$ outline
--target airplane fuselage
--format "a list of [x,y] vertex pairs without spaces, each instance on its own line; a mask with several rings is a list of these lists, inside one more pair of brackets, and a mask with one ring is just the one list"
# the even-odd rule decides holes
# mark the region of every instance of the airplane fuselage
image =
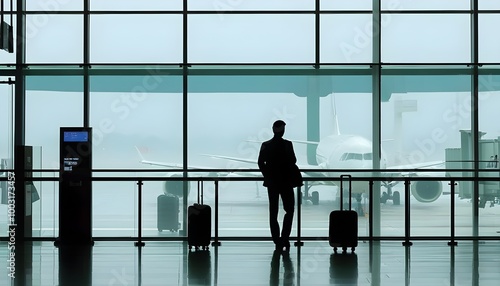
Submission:
[[[341,170],[366,169],[366,172],[360,172],[352,173],[351,176],[365,177],[369,177],[373,175],[373,161],[372,142],[363,137],[354,135],[331,135],[322,139],[317,146],[316,155],[316,159],[319,166],[323,169],[335,169],[339,172],[323,172],[326,177],[340,177],[341,174],[347,174]],[[368,190],[368,182],[360,182],[354,181],[352,187],[353,193],[366,193]],[[383,155],[380,163],[381,169],[386,168],[386,161]]]

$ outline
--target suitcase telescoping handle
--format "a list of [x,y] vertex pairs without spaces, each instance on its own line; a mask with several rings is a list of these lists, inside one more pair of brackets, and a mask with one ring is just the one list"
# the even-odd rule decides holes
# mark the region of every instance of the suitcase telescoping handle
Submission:
[[348,187],[349,205],[349,209],[347,210],[351,210],[351,193],[352,191],[351,184],[352,186],[351,181],[352,176],[348,174],[344,174],[340,176],[340,209],[342,212],[343,208],[343,196],[344,190],[343,186],[345,180],[346,181],[348,182]]
[[200,180],[198,182],[198,191],[197,189],[198,194],[197,196],[198,204],[200,204],[200,197],[201,199],[201,205],[203,205],[203,182],[204,181]]

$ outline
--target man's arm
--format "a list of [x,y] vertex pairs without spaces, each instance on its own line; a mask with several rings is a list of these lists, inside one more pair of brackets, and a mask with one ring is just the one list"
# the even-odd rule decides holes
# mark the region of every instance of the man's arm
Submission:
[[258,161],[257,161],[259,169],[264,176],[265,176],[266,170],[266,157],[267,157],[265,153],[266,153],[266,149],[264,144],[262,144],[259,152]]
[[292,164],[296,164],[297,160],[294,152],[293,145],[291,141],[288,141],[289,145],[289,152],[290,154],[288,155],[290,160],[291,165]]

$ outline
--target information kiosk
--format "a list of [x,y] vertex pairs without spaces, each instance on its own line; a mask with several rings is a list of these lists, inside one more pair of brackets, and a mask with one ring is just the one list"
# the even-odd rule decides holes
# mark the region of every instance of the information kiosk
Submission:
[[92,175],[92,133],[91,128],[73,127],[60,127],[60,170],[59,193],[59,236],[55,243],[56,246],[69,244],[92,245],[92,183],[91,179]]

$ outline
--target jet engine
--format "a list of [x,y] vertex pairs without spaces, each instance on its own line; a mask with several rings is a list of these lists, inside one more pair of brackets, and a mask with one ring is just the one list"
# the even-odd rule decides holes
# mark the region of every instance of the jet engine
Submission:
[[442,181],[413,181],[410,186],[411,190],[411,194],[420,202],[429,203],[434,201],[438,199],[442,193]]
[[[184,185],[183,187],[184,182],[180,180],[169,180],[165,181],[163,186],[164,188],[164,193],[167,194],[171,194],[179,197],[183,197],[183,191]],[[182,173],[174,173],[167,175],[167,177],[174,178],[182,178]],[[187,185],[187,194],[189,194],[190,188],[190,182],[188,182]]]

